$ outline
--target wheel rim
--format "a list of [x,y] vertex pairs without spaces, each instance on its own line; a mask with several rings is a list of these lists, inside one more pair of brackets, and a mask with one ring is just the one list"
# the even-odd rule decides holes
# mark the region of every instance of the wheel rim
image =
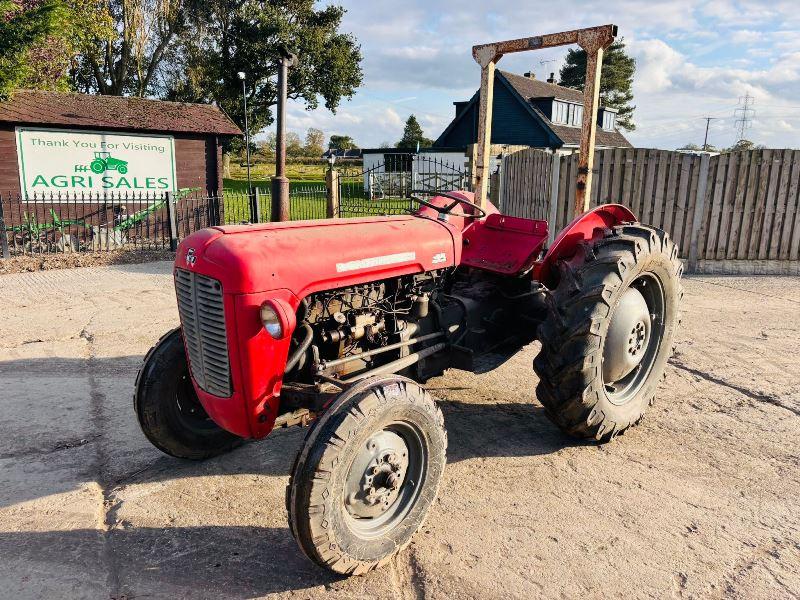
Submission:
[[218,427],[208,415],[199,400],[192,384],[187,370],[180,375],[171,408],[172,417],[182,429],[198,434],[204,434],[218,430]]
[[384,535],[402,521],[414,506],[422,489],[427,470],[428,452],[421,433],[413,424],[406,422],[396,422],[375,433],[364,442],[350,465],[344,487],[343,500],[345,508],[345,519],[350,529],[362,538],[374,538]]
[[607,396],[613,404],[620,405],[627,403],[635,397],[652,372],[663,336],[665,323],[665,296],[659,279],[653,275],[648,273],[635,279],[621,297],[611,316],[611,321],[607,332],[602,355],[602,375]]

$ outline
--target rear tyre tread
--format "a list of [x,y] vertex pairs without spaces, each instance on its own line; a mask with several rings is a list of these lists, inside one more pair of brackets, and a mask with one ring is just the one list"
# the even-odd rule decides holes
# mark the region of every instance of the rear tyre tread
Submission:
[[651,264],[663,271],[668,282],[662,281],[666,304],[675,307],[673,318],[667,322],[655,369],[665,372],[664,365],[674,350],[672,335],[679,320],[677,305],[684,294],[679,280],[684,267],[678,258],[678,248],[664,231],[636,223],[618,226],[605,231],[605,237],[593,243],[583,243],[573,257],[558,262],[560,281],[548,301],[548,317],[539,328],[539,338],[543,347],[532,365],[540,380],[535,391],[549,417],[564,431],[578,437],[608,441],[642,420],[645,409],[654,403],[656,385],[663,379],[661,373],[648,379],[634,402],[638,402],[639,410],[616,411],[600,407],[605,392],[602,382],[603,327],[612,311],[615,300],[635,277]]

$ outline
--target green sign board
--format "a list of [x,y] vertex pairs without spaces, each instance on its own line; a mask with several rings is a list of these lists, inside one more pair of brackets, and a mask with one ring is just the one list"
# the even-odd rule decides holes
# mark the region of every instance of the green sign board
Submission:
[[162,136],[18,127],[16,135],[21,190],[26,199],[31,200],[53,196],[97,198],[110,197],[161,197],[166,192],[177,191],[175,171],[174,137]]

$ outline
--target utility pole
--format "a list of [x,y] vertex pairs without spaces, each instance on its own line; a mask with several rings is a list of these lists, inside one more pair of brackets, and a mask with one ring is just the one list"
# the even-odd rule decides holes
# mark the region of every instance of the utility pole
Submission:
[[705,135],[704,140],[703,147],[703,151],[708,151],[708,138],[710,122],[712,120],[716,120],[716,118],[707,116],[703,117],[706,121]]
[[751,127],[751,123],[750,123],[755,115],[755,110],[751,108],[754,98],[747,93],[747,94],[739,99],[740,108],[735,109],[734,116],[737,117],[736,121],[737,133],[737,142],[743,140],[745,137],[745,131]]
[[283,57],[279,58],[278,81],[276,155],[276,174],[272,179],[272,221],[290,221],[289,180],[285,175],[286,147],[285,113],[288,87],[288,68],[297,66],[297,56],[285,50]]

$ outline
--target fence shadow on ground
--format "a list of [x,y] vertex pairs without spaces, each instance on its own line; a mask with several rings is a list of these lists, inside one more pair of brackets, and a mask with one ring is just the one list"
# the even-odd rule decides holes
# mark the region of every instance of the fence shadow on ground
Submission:
[[[117,593],[143,597],[156,590],[185,595],[245,597],[331,585],[339,578],[312,565],[299,551],[287,527],[221,526],[142,528],[120,523],[107,533],[94,529],[59,531],[0,533],[0,554],[51,567],[53,573],[75,572],[101,587],[118,581]],[[261,476],[286,477],[307,430],[299,428],[276,431],[263,441],[247,443],[225,456],[198,463],[171,458],[152,448],[139,432],[130,398],[141,356],[124,356],[105,359],[31,359],[0,362],[0,383],[7,374],[22,374],[29,380],[23,397],[16,400],[31,409],[23,417],[43,433],[47,431],[51,408],[37,401],[37,378],[41,377],[41,386],[49,385],[55,372],[118,381],[126,393],[105,394],[101,413],[93,422],[99,429],[72,439],[59,440],[50,447],[38,447],[41,441],[25,439],[26,446],[1,456],[6,473],[48,472],[49,476],[17,479],[0,502],[3,507],[72,491],[94,480],[109,494],[120,496],[123,487],[197,477],[251,474]],[[532,402],[476,403],[441,399],[449,440],[449,463],[478,458],[546,455],[577,443],[559,432],[547,419],[542,408]],[[450,382],[439,380],[431,392],[442,396],[462,388],[446,387]],[[64,398],[65,404],[92,403],[92,398]],[[272,499],[269,504],[282,509],[283,496]]]
[[[139,430],[131,402],[136,374],[142,359],[139,355],[108,358],[78,359],[59,358],[0,361],[0,385],[5,374],[25,377],[27,382],[22,395],[14,401],[29,408],[24,412],[25,423],[15,424],[12,419],[0,430],[0,434],[9,435],[18,426],[24,426],[29,433],[0,457],[17,464],[46,464],[48,469],[62,469],[79,475],[77,481],[71,477],[37,481],[37,485],[17,486],[0,497],[0,506],[6,506],[68,491],[83,482],[102,479],[99,483],[107,488],[184,478],[248,473],[265,476],[287,476],[307,430],[299,428],[275,431],[262,441],[248,442],[228,455],[202,462],[185,461],[166,456],[150,445]],[[440,400],[449,437],[448,461],[454,463],[478,457],[512,457],[546,455],[570,446],[584,444],[563,434],[549,421],[531,393],[529,398],[507,403],[473,403],[451,400]],[[43,388],[51,385],[53,375],[69,373],[71,377],[91,377],[114,382],[115,388],[125,392],[103,397],[102,414],[93,421],[100,429],[86,434],[85,424],[77,420],[75,434],[64,434],[64,439],[48,438],[46,434],[52,417],[50,407],[38,400],[41,391],[36,382],[40,377]],[[109,457],[101,475],[91,470],[92,457],[99,453]],[[91,398],[69,398],[67,393],[63,400],[65,406],[89,406]],[[433,395],[446,396],[447,388],[433,386]]]

